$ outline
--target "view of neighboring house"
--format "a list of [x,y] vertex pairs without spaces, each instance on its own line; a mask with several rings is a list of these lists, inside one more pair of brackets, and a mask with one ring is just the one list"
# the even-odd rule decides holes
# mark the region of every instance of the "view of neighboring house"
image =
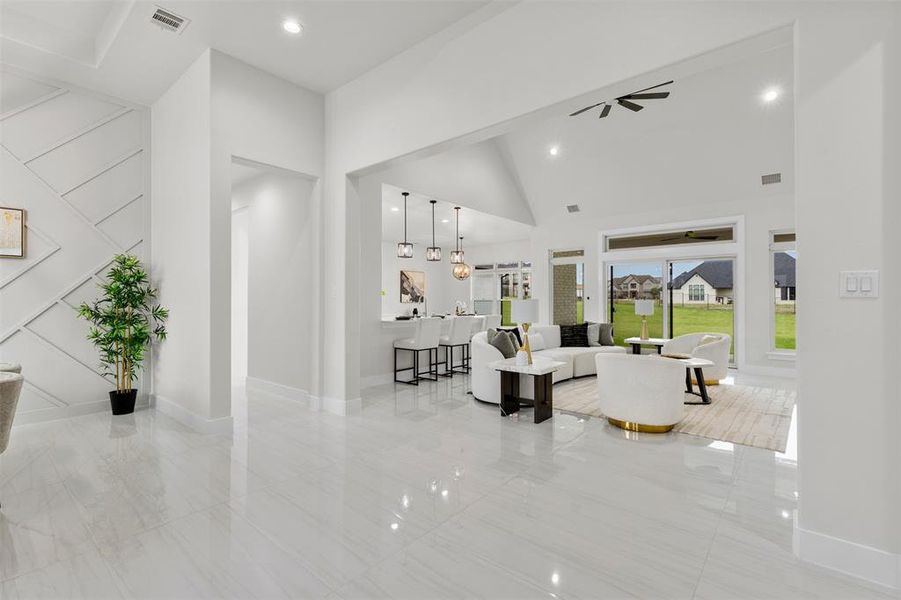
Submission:
[[677,276],[672,283],[673,292],[672,299],[673,304],[707,304],[711,303],[728,304],[733,303],[733,262],[726,260],[711,260],[702,262],[696,267]]
[[778,252],[774,254],[775,301],[779,304],[793,304],[796,298],[796,258],[790,254],[783,252]]
[[613,278],[614,295],[616,299],[628,299],[649,298],[659,299],[659,294],[661,287],[661,278],[648,275],[640,275],[630,274],[625,276]]

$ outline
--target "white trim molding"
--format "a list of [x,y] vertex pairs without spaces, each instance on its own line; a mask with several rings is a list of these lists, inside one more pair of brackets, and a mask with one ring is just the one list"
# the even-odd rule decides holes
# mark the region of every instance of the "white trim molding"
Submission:
[[801,528],[795,523],[793,541],[795,555],[801,560],[863,580],[891,590],[901,590],[901,554],[897,554]]
[[233,431],[233,420],[232,416],[221,417],[213,419],[202,417],[184,408],[170,399],[156,394],[151,394],[151,406],[161,413],[172,418],[193,430],[203,434],[214,434],[231,435]]
[[328,412],[340,416],[344,416],[358,412],[362,406],[361,398],[346,400],[316,396],[305,390],[259,378],[247,376],[245,386],[247,394],[260,393],[277,397],[285,400],[301,402],[307,402],[311,410]]

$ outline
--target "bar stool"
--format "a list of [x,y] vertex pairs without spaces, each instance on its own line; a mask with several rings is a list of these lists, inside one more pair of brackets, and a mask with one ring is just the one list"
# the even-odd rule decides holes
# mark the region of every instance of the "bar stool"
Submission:
[[475,316],[471,334],[470,339],[478,333],[486,330],[485,324],[486,318],[485,316]]
[[[445,353],[444,365],[445,369],[443,376],[452,377],[454,373],[470,373],[470,357],[469,346],[476,317],[467,316],[459,316],[452,319],[451,328],[448,335],[441,336],[439,342]],[[454,348],[461,348],[461,363],[456,366],[453,362]]]
[[[394,382],[418,385],[420,380],[438,381],[438,349],[441,332],[442,318],[418,318],[416,322],[416,328],[414,337],[395,340],[394,345]],[[397,359],[399,349],[413,353],[413,366],[409,368],[397,369]],[[422,351],[429,351],[429,364],[428,377],[421,376],[419,368],[419,356]],[[413,378],[405,381],[398,379],[397,374],[408,370],[413,370]]]

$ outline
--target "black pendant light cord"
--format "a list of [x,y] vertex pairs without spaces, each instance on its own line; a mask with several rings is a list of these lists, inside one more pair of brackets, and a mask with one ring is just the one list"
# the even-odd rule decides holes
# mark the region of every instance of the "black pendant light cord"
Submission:
[[459,242],[459,213],[460,207],[455,207],[456,219],[456,233],[458,238],[456,241],[456,249],[458,253],[460,249]]
[[431,201],[432,205],[432,244],[434,248],[435,246],[435,201],[433,201],[435,200]]
[[409,193],[407,192],[403,192],[404,200],[404,244],[408,243],[407,242],[407,200]]

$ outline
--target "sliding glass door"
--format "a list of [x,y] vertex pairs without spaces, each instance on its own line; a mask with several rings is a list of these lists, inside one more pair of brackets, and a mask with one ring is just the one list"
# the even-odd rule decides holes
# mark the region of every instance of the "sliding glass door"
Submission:
[[608,288],[608,314],[612,315],[611,321],[614,325],[614,340],[617,345],[623,345],[626,338],[639,336],[641,328],[641,317],[635,313],[635,300],[652,299],[655,305],[654,314],[647,317],[650,337],[664,337],[664,316],[662,291],[663,287],[663,262],[643,262],[641,263],[616,263],[608,266],[607,284]]
[[730,360],[734,362],[735,339],[734,334],[735,284],[734,279],[735,269],[734,258],[706,258],[694,260],[677,260],[667,261],[668,281],[667,291],[668,295],[668,337],[675,337],[690,333],[722,333],[727,334],[733,339]]

